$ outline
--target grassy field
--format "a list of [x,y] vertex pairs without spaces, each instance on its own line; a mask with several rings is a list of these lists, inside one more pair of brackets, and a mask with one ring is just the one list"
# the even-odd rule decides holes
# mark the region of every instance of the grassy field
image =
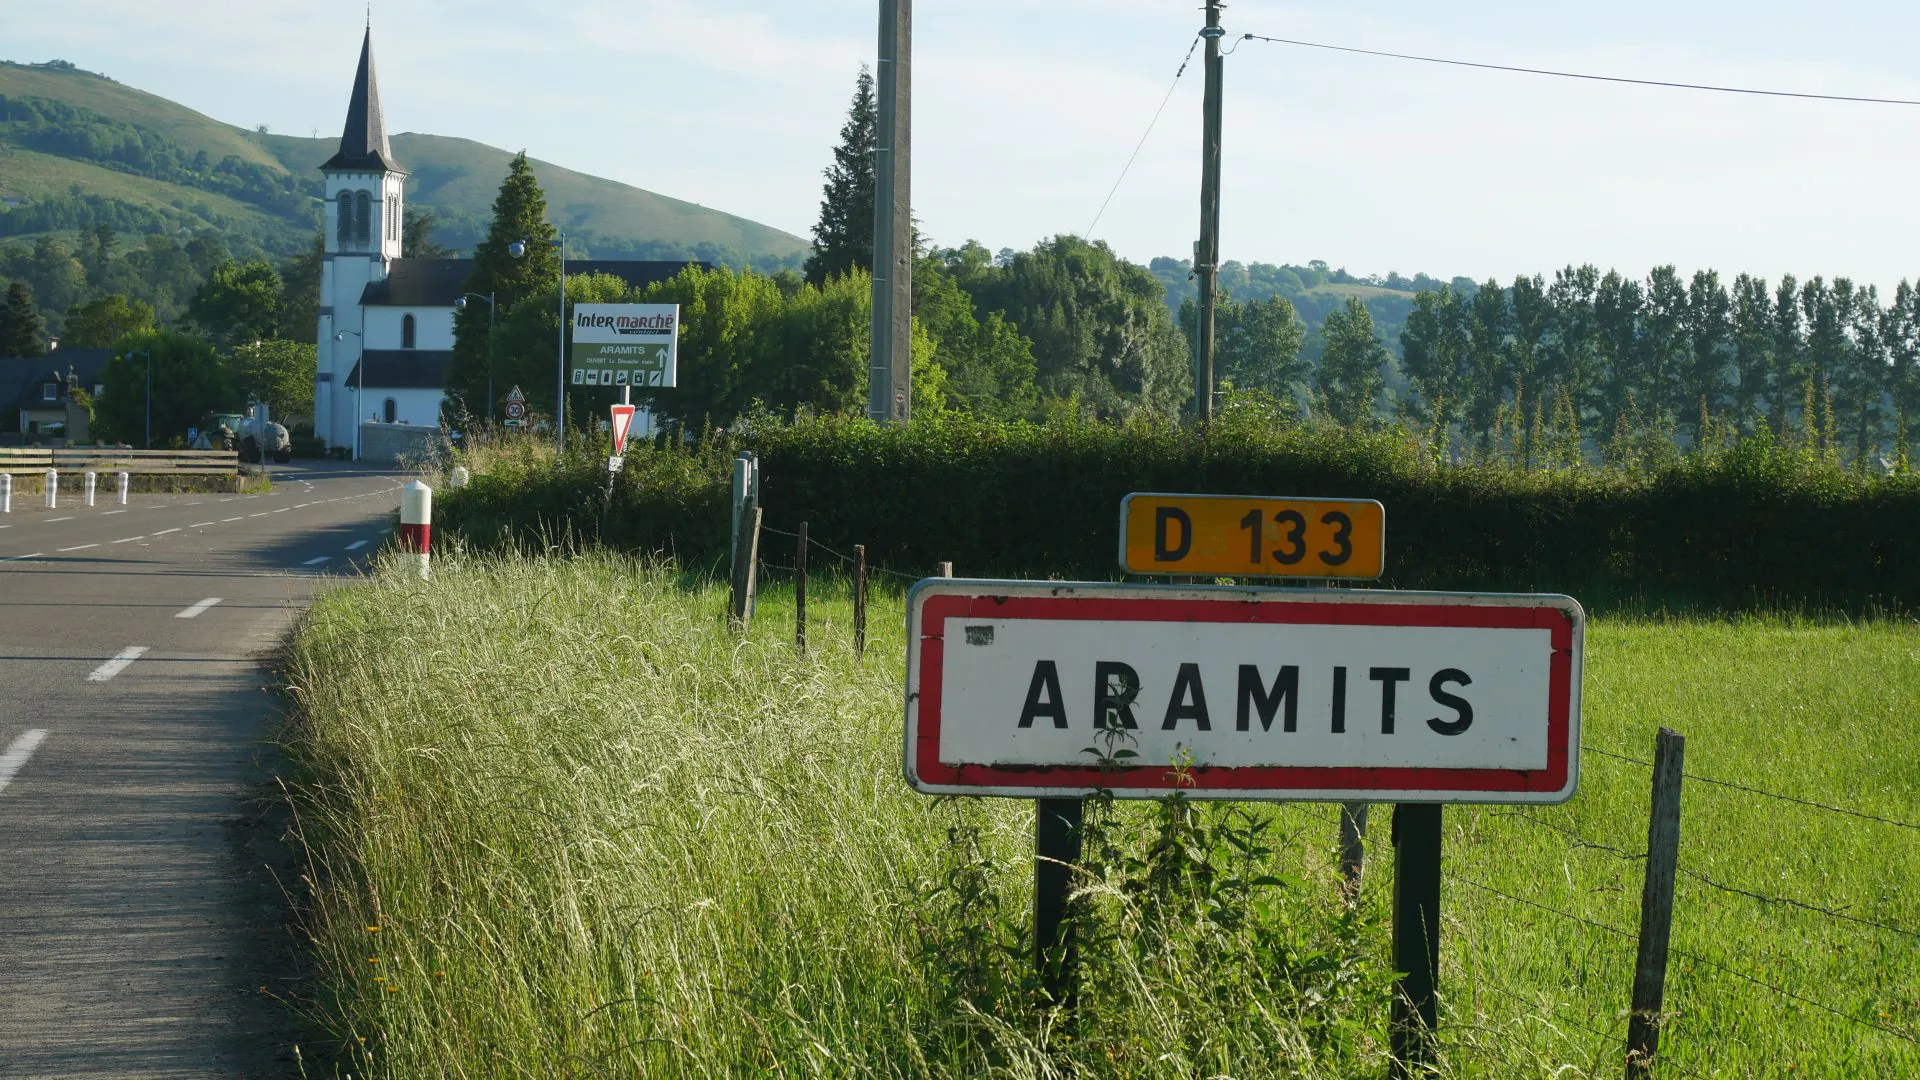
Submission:
[[[926,800],[898,776],[903,640],[899,596],[877,597],[867,662],[852,660],[844,593],[816,588],[810,655],[791,647],[791,600],[775,587],[744,641],[723,628],[724,589],[612,556],[472,560],[442,554],[427,586],[391,567],[319,601],[292,648],[287,675],[299,707],[288,732],[298,821],[313,860],[310,919],[319,974],[309,1072],[383,1076],[1380,1076],[1384,1070],[1386,844],[1354,910],[1341,903],[1330,863],[1335,821],[1330,806],[1209,806],[1192,815],[1145,803],[1094,813],[1097,868],[1086,888],[1083,1011],[1071,1030],[1034,990],[1023,953],[1031,873],[1031,805],[1009,800]],[[1688,735],[1688,771],[1906,821],[1920,820],[1913,707],[1920,699],[1920,635],[1910,623],[1692,622],[1598,622],[1589,632],[1583,789],[1568,806],[1540,811],[1450,808],[1444,911],[1444,1076],[1618,1077],[1632,954],[1637,913],[1649,770],[1594,750],[1645,758],[1662,723]],[[1662,1076],[1895,1076],[1920,1074],[1920,949],[1898,930],[1920,928],[1920,833],[1691,780],[1685,792],[1681,866],[1718,884],[1819,905],[1891,930],[1740,895],[1682,876]]]

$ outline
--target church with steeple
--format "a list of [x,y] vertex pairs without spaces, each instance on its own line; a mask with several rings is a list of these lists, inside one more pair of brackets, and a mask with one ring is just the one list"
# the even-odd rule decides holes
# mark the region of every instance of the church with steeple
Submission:
[[[452,359],[454,311],[473,268],[471,259],[405,259],[402,250],[406,169],[392,151],[378,86],[369,27],[364,39],[338,151],[321,166],[325,194],[324,233],[317,339],[315,433],[326,445],[359,456],[369,425],[442,426],[447,371]],[[568,273],[611,273],[636,286],[665,279],[694,263],[569,259]],[[476,402],[469,405],[482,415],[489,409]]]

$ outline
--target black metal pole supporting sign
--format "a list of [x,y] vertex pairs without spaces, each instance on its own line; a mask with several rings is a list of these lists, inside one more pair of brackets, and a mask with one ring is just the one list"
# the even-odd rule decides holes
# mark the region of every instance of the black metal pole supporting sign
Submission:
[[[1437,1024],[1442,808],[1447,803],[1559,803],[1577,789],[1584,611],[1568,596],[1336,589],[982,580],[930,577],[910,591],[903,771],[921,793],[1012,797],[1035,800],[1035,963],[1055,1003],[1075,1008],[1075,952],[1069,907],[1086,797],[1163,798],[1177,790],[1172,762],[1186,761],[1179,790],[1192,799],[1394,804],[1393,964],[1400,975],[1390,1010],[1394,1076],[1416,1076],[1434,1061]],[[1367,577],[1380,574],[1385,512],[1373,501],[1132,495],[1123,503],[1121,565],[1131,574],[1264,576]],[[1088,740],[1118,733],[1134,754],[1123,763],[1087,761]]]

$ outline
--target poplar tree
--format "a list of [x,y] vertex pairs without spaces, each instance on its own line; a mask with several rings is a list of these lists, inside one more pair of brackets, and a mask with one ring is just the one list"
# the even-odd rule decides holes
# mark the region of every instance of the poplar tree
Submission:
[[[557,287],[560,266],[559,251],[551,243],[558,235],[548,220],[544,194],[523,151],[512,160],[493,205],[493,217],[486,238],[474,248],[474,267],[463,290],[483,297],[493,293],[498,319],[503,321],[511,308],[529,296],[551,292]],[[497,412],[497,403],[510,388],[494,380],[494,402],[488,402],[490,314],[486,300],[472,300],[455,314],[455,343],[447,377],[448,395],[472,413],[483,416]],[[508,250],[515,242],[525,242],[524,254],[516,259]]]
[[1365,425],[1373,419],[1375,405],[1384,388],[1384,368],[1389,355],[1376,334],[1371,313],[1359,298],[1349,296],[1342,308],[1329,313],[1322,326],[1325,347],[1316,376],[1316,388],[1330,417],[1340,424],[1351,427]]
[[818,286],[833,276],[844,275],[856,270],[871,272],[873,259],[873,235],[875,211],[875,161],[877,116],[872,75],[864,65],[858,75],[855,91],[834,157],[834,164],[824,172],[827,180],[819,219],[812,232],[814,249],[805,264],[806,279]]
[[24,281],[15,280],[7,290],[4,303],[0,305],[0,357],[34,357],[42,355],[44,348],[42,319],[35,304],[32,292]]

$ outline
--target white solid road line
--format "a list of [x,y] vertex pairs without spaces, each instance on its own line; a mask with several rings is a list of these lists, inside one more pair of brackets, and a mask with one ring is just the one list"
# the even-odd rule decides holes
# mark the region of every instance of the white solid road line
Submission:
[[368,541],[364,540],[358,540],[346,546],[346,550],[351,551],[357,550],[367,545]]
[[130,646],[111,659],[102,664],[89,674],[88,682],[105,682],[113,678],[150,649],[146,646]]
[[84,550],[101,546],[97,543],[92,543],[56,549],[62,553],[74,551]]
[[306,561],[301,565],[314,566],[327,562],[331,558],[328,556],[320,556]]
[[4,792],[14,777],[25,765],[49,733],[44,729],[30,729],[14,739],[5,752],[0,754],[0,792]]
[[177,613],[175,618],[186,619],[194,618],[214,606],[222,602],[222,598],[212,597],[198,602]]

